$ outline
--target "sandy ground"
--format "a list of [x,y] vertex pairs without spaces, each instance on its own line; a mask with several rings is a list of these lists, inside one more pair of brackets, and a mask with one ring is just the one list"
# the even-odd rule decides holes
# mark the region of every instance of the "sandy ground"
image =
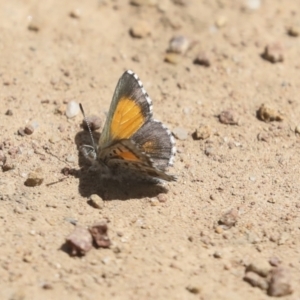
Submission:
[[[2,299],[269,299],[272,288],[279,288],[285,299],[300,299],[300,187],[299,183],[300,129],[299,69],[300,45],[299,29],[300,0],[262,0],[259,9],[248,8],[251,1],[204,1],[194,0],[137,1],[148,5],[134,6],[127,1],[34,1],[0,0],[0,25],[0,156],[2,168],[0,175],[0,221],[1,225],[0,276],[0,294]],[[164,122],[174,132],[180,133],[176,141],[178,151],[174,166],[168,172],[178,175],[178,182],[153,187],[145,185],[129,187],[113,183],[102,183],[96,174],[88,173],[75,144],[83,137],[89,142],[89,136],[81,129],[82,115],[69,119],[63,113],[70,99],[83,104],[87,115],[96,114],[104,122],[117,80],[126,69],[131,69],[139,75],[154,104],[154,117]],[[82,257],[71,257],[64,246],[66,237],[74,230],[74,223],[85,227],[106,219],[112,246],[106,250],[93,248]],[[191,41],[188,51],[174,58],[175,65],[164,61],[170,38],[180,34]],[[271,107],[284,121],[265,122],[258,119],[256,113],[263,103]],[[42,185],[29,187],[24,184],[29,173],[41,168]],[[102,210],[87,204],[91,194],[97,194],[105,200]],[[260,56],[268,44],[279,62],[271,63]],[[225,111],[232,115],[234,125],[221,123],[218,116]],[[205,139],[195,140],[191,135],[202,124],[206,134]],[[210,67],[192,63],[199,53]],[[26,126],[34,126],[33,134],[19,135]],[[130,29],[142,31],[143,38],[132,38]],[[69,168],[70,174],[62,173],[63,168]],[[244,279],[252,280],[254,287]]]

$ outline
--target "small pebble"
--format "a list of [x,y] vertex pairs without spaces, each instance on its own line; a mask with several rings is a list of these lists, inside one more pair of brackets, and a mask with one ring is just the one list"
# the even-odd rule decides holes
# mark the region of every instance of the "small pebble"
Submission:
[[164,61],[175,65],[178,64],[182,61],[182,56],[176,53],[166,53],[164,60]]
[[43,283],[41,287],[46,290],[48,290],[53,289],[53,285],[50,283],[44,282],[46,283]]
[[25,134],[30,135],[33,133],[35,128],[30,124],[29,124],[25,126],[24,130]]
[[2,166],[2,171],[5,172],[12,170],[15,168],[15,165],[11,162],[7,160],[6,160]]
[[73,155],[69,155],[66,157],[66,161],[70,163],[74,163],[75,161],[75,156]]
[[271,277],[268,291],[268,295],[271,296],[276,297],[280,297],[288,295],[293,293],[293,289],[291,283],[290,275],[288,269],[282,268],[283,267],[279,267],[274,269],[271,271]]
[[234,226],[235,226],[236,223],[238,218],[238,210],[236,209],[232,209],[226,213],[222,216],[218,222],[220,225],[224,225],[224,229],[229,229]]
[[158,11],[161,12],[165,13],[166,12],[169,10],[170,4],[169,0],[160,0],[159,2],[158,0],[157,7]]
[[55,114],[64,115],[66,112],[66,106],[65,105],[61,105],[55,108]]
[[258,134],[257,137],[258,141],[268,142],[267,143],[270,141],[270,136],[269,134],[265,132],[262,132]]
[[34,236],[36,233],[36,231],[34,230],[30,230],[29,233],[30,235]]
[[206,146],[206,147],[204,151],[205,155],[210,156],[214,155],[215,151],[213,147],[210,145]]
[[71,224],[76,226],[78,222],[79,221],[73,218],[66,217],[65,219],[64,217],[64,220],[70,223],[71,223]]
[[276,203],[276,200],[272,197],[270,197],[267,201],[268,203],[272,203],[272,204]]
[[263,277],[267,277],[270,271],[271,271],[271,267],[269,263],[266,260],[262,259],[256,259],[255,261],[249,264],[246,268],[246,272],[253,272]]
[[10,116],[14,115],[13,114],[12,110],[8,109],[5,114],[5,115]]
[[257,113],[257,118],[265,122],[279,121],[283,121],[283,116],[277,111],[276,111],[272,108],[264,104],[262,104],[258,110]]
[[27,28],[29,28],[27,29],[31,31],[38,32],[40,30],[40,26],[37,21],[31,18],[30,22],[29,23]]
[[244,279],[244,281],[248,282],[251,286],[256,287],[257,287],[263,290],[267,290],[268,288],[268,283],[266,279],[253,272],[249,271],[250,272],[246,272],[246,273],[243,279]]
[[177,127],[173,129],[173,133],[176,138],[180,140],[186,140],[188,138],[188,134],[187,130],[181,127]]
[[26,253],[25,253],[23,257],[23,261],[29,263],[31,263],[33,259],[32,253],[30,252]]
[[248,9],[252,10],[256,10],[260,8],[261,4],[261,0],[245,0],[245,5]]
[[294,37],[298,37],[300,34],[300,27],[298,26],[292,26],[288,28],[287,31],[288,35]]
[[110,247],[111,243],[111,242],[107,234],[108,228],[106,223],[104,222],[99,222],[101,223],[97,223],[90,227],[89,226],[89,230],[93,238],[95,244],[99,247],[106,248]]
[[158,1],[159,0],[131,0],[130,3],[131,5],[140,6],[153,6],[157,5]]
[[200,287],[193,285],[189,285],[186,287],[187,291],[188,291],[193,294],[199,294],[201,290]]
[[79,9],[75,9],[73,10],[69,13],[70,18],[71,17],[72,18],[79,19],[81,16],[81,11]]
[[98,195],[96,194],[92,194],[90,197],[89,201],[88,199],[88,204],[95,208],[100,209],[102,209],[104,206],[104,202],[102,198]]
[[49,142],[53,144],[54,144],[60,141],[60,137],[57,135],[53,135],[53,136],[49,138]]
[[100,128],[102,123],[101,118],[97,117],[99,116],[91,115],[86,117],[86,120],[83,120],[82,124],[82,128],[83,126],[84,130],[88,130],[88,127],[86,123],[87,121],[89,125],[91,130],[94,131]]
[[141,61],[139,55],[136,54],[131,57],[132,61],[136,62],[140,62]]
[[12,157],[13,157],[14,159],[17,154],[21,154],[20,148],[18,147],[12,147],[8,150],[8,154]]
[[271,257],[269,260],[269,264],[274,267],[278,267],[281,263],[281,260],[277,257]]
[[38,186],[42,184],[43,180],[44,180],[43,175],[41,168],[39,168],[34,171],[29,173],[28,177],[25,182],[25,185],[31,187]]
[[254,232],[250,232],[246,235],[248,236],[246,237],[249,242],[249,243],[253,244],[257,244],[261,242],[261,238]]
[[108,265],[111,261],[111,257],[107,256],[101,259],[101,260],[104,265]]
[[206,139],[210,137],[211,133],[211,128],[208,126],[204,125],[200,125],[195,131],[192,135],[193,139],[195,140]]
[[189,0],[172,0],[172,2],[176,5],[182,6],[186,6],[187,5]]
[[263,51],[262,58],[272,63],[274,63],[283,62],[284,58],[283,51],[283,45],[278,42],[270,44],[268,44],[265,48],[264,53]]
[[79,114],[80,112],[80,108],[77,102],[73,101],[69,101],[71,102],[68,102],[66,110],[66,115],[68,119],[73,118]]
[[218,196],[215,195],[217,194],[210,194],[209,199],[214,201],[218,200]]
[[275,233],[271,234],[269,238],[271,242],[278,243],[279,238],[280,238],[278,234],[273,234]]
[[23,136],[25,136],[26,135],[24,129],[25,128],[19,128],[18,131],[18,135]]
[[254,176],[250,176],[249,179],[250,181],[255,182],[256,181],[256,177]]
[[73,256],[81,256],[86,254],[92,247],[92,240],[93,242],[92,236],[88,229],[78,226],[76,226],[73,232],[66,238],[66,242],[70,249],[70,255]]
[[236,112],[232,110],[225,110],[227,111],[222,111],[219,116],[219,119],[220,123],[230,125],[238,125],[238,121]]
[[17,214],[24,214],[26,211],[27,210],[23,207],[18,207],[14,208],[13,212]]
[[224,230],[223,229],[221,226],[217,226],[215,229],[215,232],[219,234],[222,234]]
[[58,126],[58,129],[61,133],[65,131],[66,129],[65,125],[61,124]]
[[3,85],[8,86],[12,84],[11,80],[7,79],[9,78],[4,78],[3,81]]
[[64,76],[69,77],[70,76],[70,72],[67,70],[62,68],[61,70]]
[[149,201],[152,207],[153,206],[158,206],[160,202],[159,203],[158,199],[157,199],[153,198],[155,199],[150,199]]
[[218,251],[216,251],[215,253],[214,251],[213,257],[216,258],[222,258],[222,253]]
[[167,52],[175,53],[180,54],[185,54],[188,49],[190,45],[190,40],[186,37],[182,35],[180,35],[172,37],[169,43],[169,48],[168,46]]
[[151,28],[149,24],[147,22],[143,21],[139,21],[131,27],[130,32],[131,36],[135,38],[144,38],[151,34]]
[[160,193],[157,197],[158,201],[162,203],[168,202],[167,201],[168,199],[166,194]]
[[[191,108],[189,107],[184,107],[183,109],[183,113],[186,115],[190,115],[191,111]],[[187,90],[187,87],[185,83],[177,83],[178,88],[182,89]]]
[[207,53],[203,52],[200,52],[196,57],[193,62],[194,64],[203,66],[208,67],[212,66],[211,65],[211,61]]
[[215,25],[219,28],[220,28],[224,27],[227,23],[228,19],[227,21],[227,17],[223,16],[220,17],[216,20]]

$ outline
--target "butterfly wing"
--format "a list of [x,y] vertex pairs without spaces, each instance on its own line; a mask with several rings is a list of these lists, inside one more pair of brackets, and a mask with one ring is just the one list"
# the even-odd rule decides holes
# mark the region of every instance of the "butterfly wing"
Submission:
[[98,150],[108,147],[113,141],[117,140],[128,139],[132,137],[148,120],[152,118],[152,101],[144,89],[142,83],[137,76],[132,71],[128,70],[123,74],[119,80],[115,90],[109,111],[106,122],[101,135],[98,146]]
[[176,180],[175,176],[167,174],[163,171],[154,166],[152,159],[145,153],[139,150],[139,148],[133,141],[129,140],[122,140],[115,143],[101,152],[101,161],[110,169],[112,177],[123,178],[133,180],[151,181],[156,182],[159,180],[172,181]]
[[128,180],[134,180],[139,181],[152,182],[156,183],[161,180],[168,181],[175,181],[178,179],[173,175],[168,174],[156,168],[150,166],[146,166],[138,162],[125,162],[124,160],[120,160],[114,159],[109,162],[110,170],[115,173],[116,177],[121,178]]
[[162,171],[163,171],[169,166],[173,165],[173,162],[176,151],[175,142],[173,137],[170,131],[160,122],[156,120],[151,119],[142,126],[140,130],[133,135],[132,139],[142,152],[148,156],[151,160],[152,166]]

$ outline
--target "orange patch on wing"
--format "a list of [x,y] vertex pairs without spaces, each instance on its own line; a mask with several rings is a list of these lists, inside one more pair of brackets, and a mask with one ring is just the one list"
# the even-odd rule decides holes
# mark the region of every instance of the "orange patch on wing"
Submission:
[[121,153],[117,154],[125,160],[132,161],[140,161],[140,160],[134,153],[127,151],[125,152],[119,152]]
[[143,148],[145,152],[151,152],[153,150],[153,146],[154,146],[152,141],[148,141],[146,142],[142,145],[142,149]]
[[135,103],[132,99],[123,97],[119,101],[113,116],[111,124],[111,134],[114,138],[119,139],[127,139],[131,137],[145,122],[145,118],[139,105]]

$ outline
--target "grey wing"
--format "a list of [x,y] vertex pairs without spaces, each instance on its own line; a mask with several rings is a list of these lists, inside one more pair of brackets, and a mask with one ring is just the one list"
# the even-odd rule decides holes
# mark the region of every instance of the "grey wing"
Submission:
[[140,150],[146,154],[150,158],[153,163],[153,166],[161,170],[165,170],[169,166],[173,164],[174,157],[176,153],[175,141],[170,131],[160,122],[152,119],[143,125],[142,128],[133,135],[132,140],[139,146]]

